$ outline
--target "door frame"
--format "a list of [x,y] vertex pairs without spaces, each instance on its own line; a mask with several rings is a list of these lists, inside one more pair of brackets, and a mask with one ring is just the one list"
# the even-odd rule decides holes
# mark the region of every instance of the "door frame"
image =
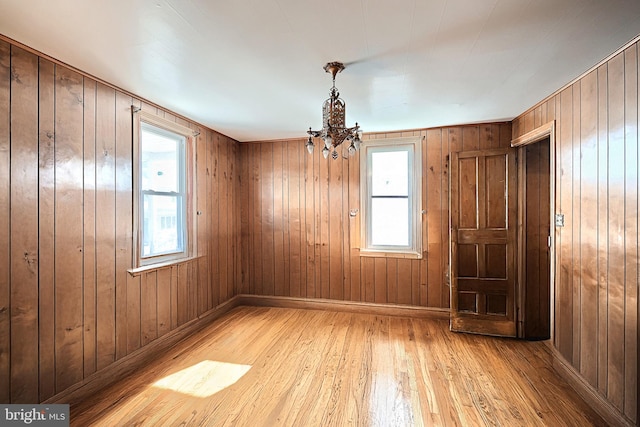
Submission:
[[555,136],[555,119],[511,141],[511,147],[518,148],[517,159],[517,174],[518,200],[516,258],[517,271],[516,280],[516,317],[517,337],[524,338],[525,306],[525,276],[526,234],[525,230],[526,198],[526,146],[540,141],[549,138],[549,162],[550,174],[549,178],[550,212],[550,231],[551,239],[549,251],[550,321],[550,341],[555,344],[555,287],[556,251],[555,251],[557,235],[555,223],[555,159],[556,155]]

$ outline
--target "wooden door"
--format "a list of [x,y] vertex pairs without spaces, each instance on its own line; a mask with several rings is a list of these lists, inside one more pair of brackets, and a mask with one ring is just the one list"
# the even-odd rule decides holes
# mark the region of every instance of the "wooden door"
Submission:
[[450,224],[451,330],[501,336],[516,336],[515,296],[516,270],[515,258],[517,201],[516,194],[516,158],[514,149],[507,148],[493,150],[452,153],[450,177]]

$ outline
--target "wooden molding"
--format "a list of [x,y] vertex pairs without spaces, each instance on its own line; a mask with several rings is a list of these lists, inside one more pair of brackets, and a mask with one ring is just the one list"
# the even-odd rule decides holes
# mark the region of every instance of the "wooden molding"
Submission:
[[537,142],[549,136],[551,137],[553,142],[555,134],[555,121],[553,120],[511,141],[511,147],[517,147],[522,146]]
[[581,398],[599,414],[608,425],[623,426],[627,426],[631,427],[636,425],[629,420],[604,397],[585,380],[563,357],[556,348],[550,345],[553,358],[553,368],[578,394]]
[[405,317],[424,318],[429,318],[447,320],[449,319],[449,309],[434,308],[393,304],[382,304],[310,298],[302,298],[278,296],[269,296],[247,295],[245,294],[237,296],[240,305],[271,307],[324,310],[368,314]]
[[75,404],[87,398],[96,392],[128,376],[147,362],[155,358],[168,348],[195,332],[199,331],[213,321],[241,304],[239,297],[234,297],[217,307],[182,325],[145,346],[140,348],[103,369],[89,376],[82,381],[53,396],[42,403],[56,403]]

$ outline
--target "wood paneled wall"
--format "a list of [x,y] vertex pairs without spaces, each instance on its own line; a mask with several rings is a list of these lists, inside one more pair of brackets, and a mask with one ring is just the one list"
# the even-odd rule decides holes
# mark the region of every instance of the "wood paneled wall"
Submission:
[[635,43],[561,91],[532,108],[512,122],[515,138],[551,120],[556,120],[556,211],[565,215],[565,227],[555,227],[556,250],[555,297],[555,346],[566,360],[579,372],[588,383],[629,419],[637,423],[638,389],[638,218],[638,162],[638,93],[639,65],[638,44]]
[[318,149],[311,156],[305,149],[305,140],[271,141],[240,144],[241,182],[242,265],[241,292],[249,294],[317,298],[379,303],[404,304],[441,308],[449,307],[449,291],[446,274],[448,265],[448,158],[451,151],[472,150],[510,146],[511,125],[507,123],[451,127],[382,134],[367,134],[364,139],[393,138],[407,136],[423,137],[422,180],[423,206],[427,213],[423,216],[423,260],[376,257],[361,257],[359,253],[360,216],[350,217],[349,211],[360,207],[360,182],[359,154],[352,158],[324,159]]
[[126,271],[132,267],[132,103],[197,130],[197,126],[84,75],[0,40],[0,402],[33,403],[45,400],[161,336],[235,296],[234,278],[240,266],[239,182],[237,172],[238,143],[209,129],[202,129],[196,142],[197,210],[198,257],[185,263],[133,276]]

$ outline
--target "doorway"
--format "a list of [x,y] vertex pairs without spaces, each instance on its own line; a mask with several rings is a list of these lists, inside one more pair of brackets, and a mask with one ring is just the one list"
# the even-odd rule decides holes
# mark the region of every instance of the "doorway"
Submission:
[[555,212],[555,121],[553,120],[511,141],[511,146],[518,149],[518,232],[517,267],[518,271],[517,298],[517,336],[524,339],[535,340],[555,339],[555,233],[556,221]]
[[522,229],[524,240],[522,247],[524,257],[520,259],[523,270],[522,278],[524,279],[521,289],[524,295],[522,308],[523,338],[533,340],[540,340],[549,339],[551,335],[550,273],[551,269],[551,208],[550,163],[550,138],[546,137],[538,142],[527,145],[521,148],[524,177],[524,197],[523,205],[524,209]]

